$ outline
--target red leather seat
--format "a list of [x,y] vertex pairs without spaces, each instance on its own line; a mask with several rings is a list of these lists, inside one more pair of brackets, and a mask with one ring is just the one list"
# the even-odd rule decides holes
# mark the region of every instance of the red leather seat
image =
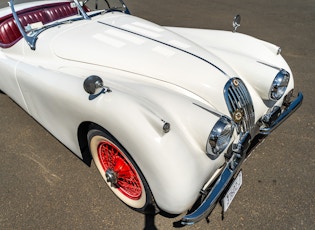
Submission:
[[[13,17],[12,17],[3,21],[0,25],[0,39],[1,47],[2,47],[6,48],[11,46],[17,42],[22,36],[17,26]],[[49,20],[46,14],[41,10],[37,10],[35,11],[34,11],[22,14],[19,15],[19,18],[22,25],[25,26],[29,24],[41,21],[44,25],[45,24],[49,22]]]
[[51,7],[44,10],[46,14],[50,21],[54,21],[67,17],[74,15],[75,15],[78,13],[78,9],[76,7],[74,8],[71,7],[70,4],[64,4],[59,6],[53,7]]
[[[22,25],[25,26],[29,24],[37,22],[41,22],[45,24],[64,18],[78,14],[78,10],[76,7],[72,7],[69,2],[62,2],[60,3],[56,3],[44,5],[27,9],[17,12]],[[22,36],[16,24],[12,14],[0,18],[0,47],[4,48],[8,48],[12,46],[20,40]]]

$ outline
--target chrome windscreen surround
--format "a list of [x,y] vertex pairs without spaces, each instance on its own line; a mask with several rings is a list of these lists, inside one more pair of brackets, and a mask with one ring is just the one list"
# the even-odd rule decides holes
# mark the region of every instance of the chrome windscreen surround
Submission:
[[247,132],[252,133],[252,131],[255,126],[255,116],[254,109],[251,97],[245,85],[241,79],[237,78],[231,78],[226,84],[224,90],[224,95],[228,109],[230,113],[232,119],[237,125],[237,129],[238,133],[245,133]]

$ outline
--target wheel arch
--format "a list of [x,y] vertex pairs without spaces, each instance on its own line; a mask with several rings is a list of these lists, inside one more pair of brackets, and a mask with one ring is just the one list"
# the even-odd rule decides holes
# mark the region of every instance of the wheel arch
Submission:
[[92,162],[92,158],[91,154],[89,150],[89,146],[88,142],[87,137],[88,132],[92,129],[97,129],[105,132],[114,138],[116,138],[114,136],[110,134],[110,132],[100,125],[91,121],[83,121],[79,126],[77,132],[77,136],[80,149],[82,155],[82,159],[84,163],[90,167]]
[[[121,143],[113,136],[110,132],[100,125],[94,122],[88,121],[84,121],[86,122],[83,122],[79,125],[77,134],[78,136],[78,140],[82,156],[82,159],[84,163],[90,167],[93,159],[89,149],[89,145],[87,136],[89,131],[93,129],[95,129],[104,132],[110,136],[117,141],[126,152],[128,152]],[[142,172],[141,173],[143,178],[148,186],[150,195],[149,196],[153,203],[149,204],[143,211],[144,211],[144,213],[154,214],[159,212],[160,211],[154,200],[154,198],[151,190],[147,180]],[[129,153],[128,154],[130,158],[131,156],[133,163],[137,165],[135,166],[141,171],[140,167],[138,166],[136,162]]]

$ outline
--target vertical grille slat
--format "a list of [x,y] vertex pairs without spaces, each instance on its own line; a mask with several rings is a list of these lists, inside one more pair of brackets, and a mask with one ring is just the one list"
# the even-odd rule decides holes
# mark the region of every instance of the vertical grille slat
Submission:
[[234,95],[233,91],[229,90],[229,94],[228,95],[229,99],[229,103],[232,107],[234,111],[235,110],[238,108],[237,104],[233,103],[238,100],[235,99],[238,98]]
[[224,90],[224,94],[228,109],[233,120],[234,117],[236,112],[241,111],[243,112],[243,116],[242,120],[238,123],[242,132],[251,132],[254,126],[255,118],[253,105],[251,97],[245,85],[240,78],[231,78],[227,83]]

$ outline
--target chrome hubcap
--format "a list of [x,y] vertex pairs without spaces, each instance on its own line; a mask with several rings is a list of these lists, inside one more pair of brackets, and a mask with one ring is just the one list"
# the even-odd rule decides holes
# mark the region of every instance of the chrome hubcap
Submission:
[[111,184],[112,187],[115,187],[117,184],[117,174],[111,169],[107,169],[105,173],[106,178],[107,182]]

